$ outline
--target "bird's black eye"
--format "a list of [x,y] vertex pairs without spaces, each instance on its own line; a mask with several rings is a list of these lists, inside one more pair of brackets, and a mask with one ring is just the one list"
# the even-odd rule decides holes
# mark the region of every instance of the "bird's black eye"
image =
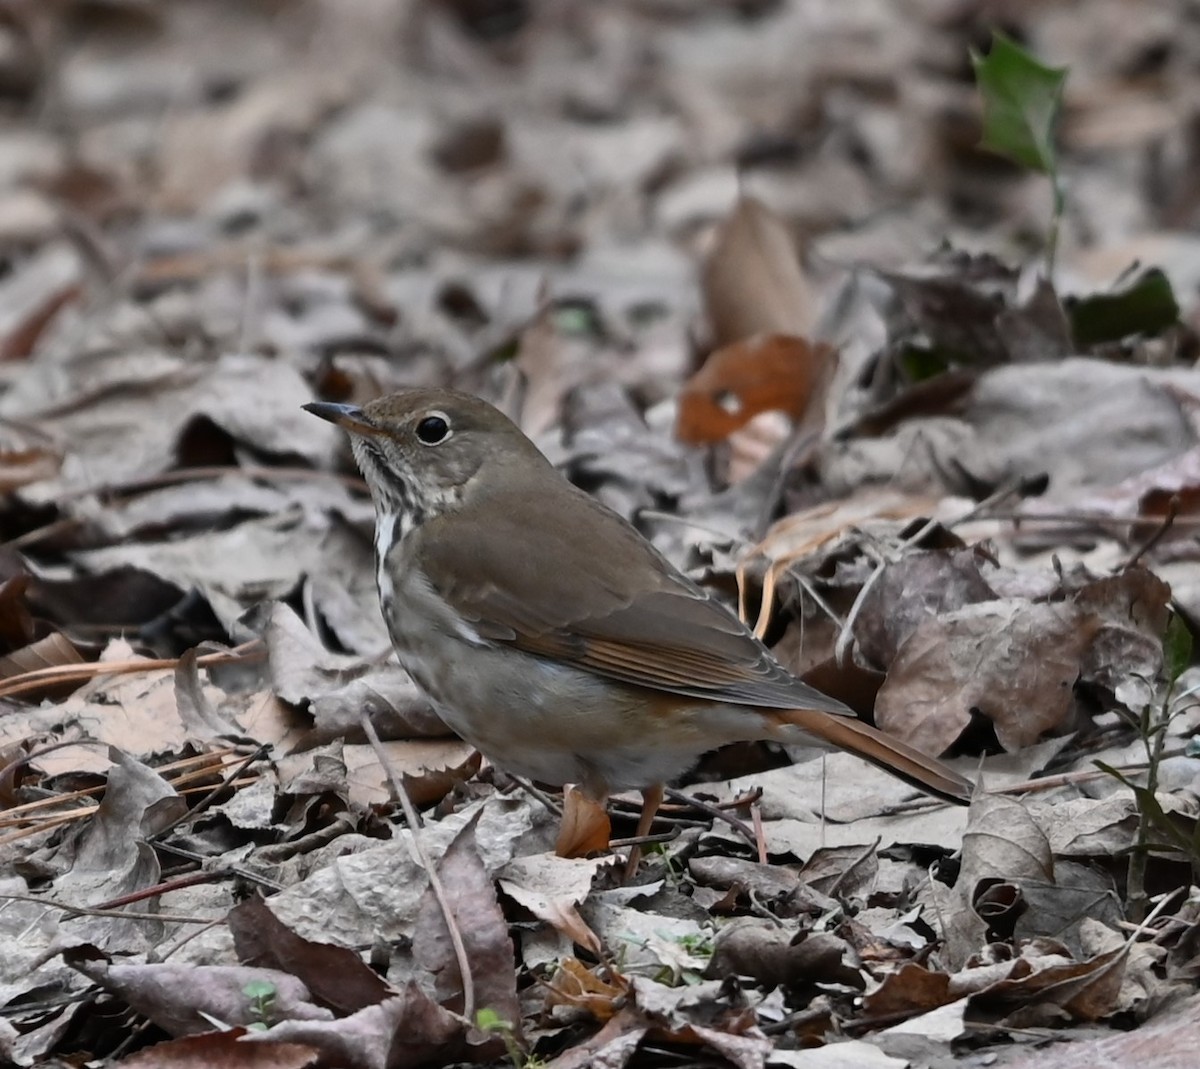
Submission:
[[416,428],[416,435],[423,444],[430,445],[436,445],[448,437],[450,430],[447,420],[439,415],[430,415],[421,419]]

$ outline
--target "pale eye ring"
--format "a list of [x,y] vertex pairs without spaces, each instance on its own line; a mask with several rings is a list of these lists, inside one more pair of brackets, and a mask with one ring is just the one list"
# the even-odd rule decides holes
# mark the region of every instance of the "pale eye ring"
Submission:
[[416,436],[421,443],[428,446],[438,445],[451,436],[451,430],[447,418],[441,412],[431,412],[422,418],[416,425]]

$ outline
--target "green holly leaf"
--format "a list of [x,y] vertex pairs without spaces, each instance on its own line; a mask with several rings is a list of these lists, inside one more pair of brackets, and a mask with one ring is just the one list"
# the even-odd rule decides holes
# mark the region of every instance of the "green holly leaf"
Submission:
[[907,345],[898,353],[897,358],[902,371],[909,381],[913,383],[922,382],[946,371],[955,363],[962,363],[966,361],[954,359],[952,354],[943,349],[932,347],[913,345]]
[[1169,685],[1173,686],[1191,662],[1193,649],[1192,635],[1187,625],[1178,614],[1171,614],[1163,642],[1164,670]]
[[1113,292],[1095,294],[1068,302],[1068,312],[1073,336],[1078,348],[1084,350],[1092,346],[1136,335],[1155,336],[1179,320],[1180,310],[1169,280],[1161,269],[1154,267],[1143,271],[1121,289]]
[[972,49],[971,58],[983,104],[983,136],[979,146],[1041,173],[1054,176],[1056,170],[1054,136],[1067,69],[1048,67],[1001,33],[994,31],[992,46],[985,59]]

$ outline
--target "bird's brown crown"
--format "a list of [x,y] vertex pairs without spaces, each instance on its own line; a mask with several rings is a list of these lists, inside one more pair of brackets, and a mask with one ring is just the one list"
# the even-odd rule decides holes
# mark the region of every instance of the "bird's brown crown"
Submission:
[[472,395],[444,388],[413,387],[379,398],[361,407],[318,402],[304,408],[350,432],[352,449],[373,496],[380,519],[395,514],[399,531],[406,531],[457,503],[483,468],[511,464],[548,465],[547,461],[515,424],[493,406]]

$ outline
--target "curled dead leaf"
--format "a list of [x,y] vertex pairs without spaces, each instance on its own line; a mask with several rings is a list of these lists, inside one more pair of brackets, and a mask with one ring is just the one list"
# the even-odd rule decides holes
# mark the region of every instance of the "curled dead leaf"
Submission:
[[623,977],[617,975],[604,980],[576,958],[569,958],[562,961],[550,982],[546,1005],[548,1009],[555,1006],[569,1006],[582,1010],[597,1020],[607,1021],[614,1015],[624,1002],[628,989]]

